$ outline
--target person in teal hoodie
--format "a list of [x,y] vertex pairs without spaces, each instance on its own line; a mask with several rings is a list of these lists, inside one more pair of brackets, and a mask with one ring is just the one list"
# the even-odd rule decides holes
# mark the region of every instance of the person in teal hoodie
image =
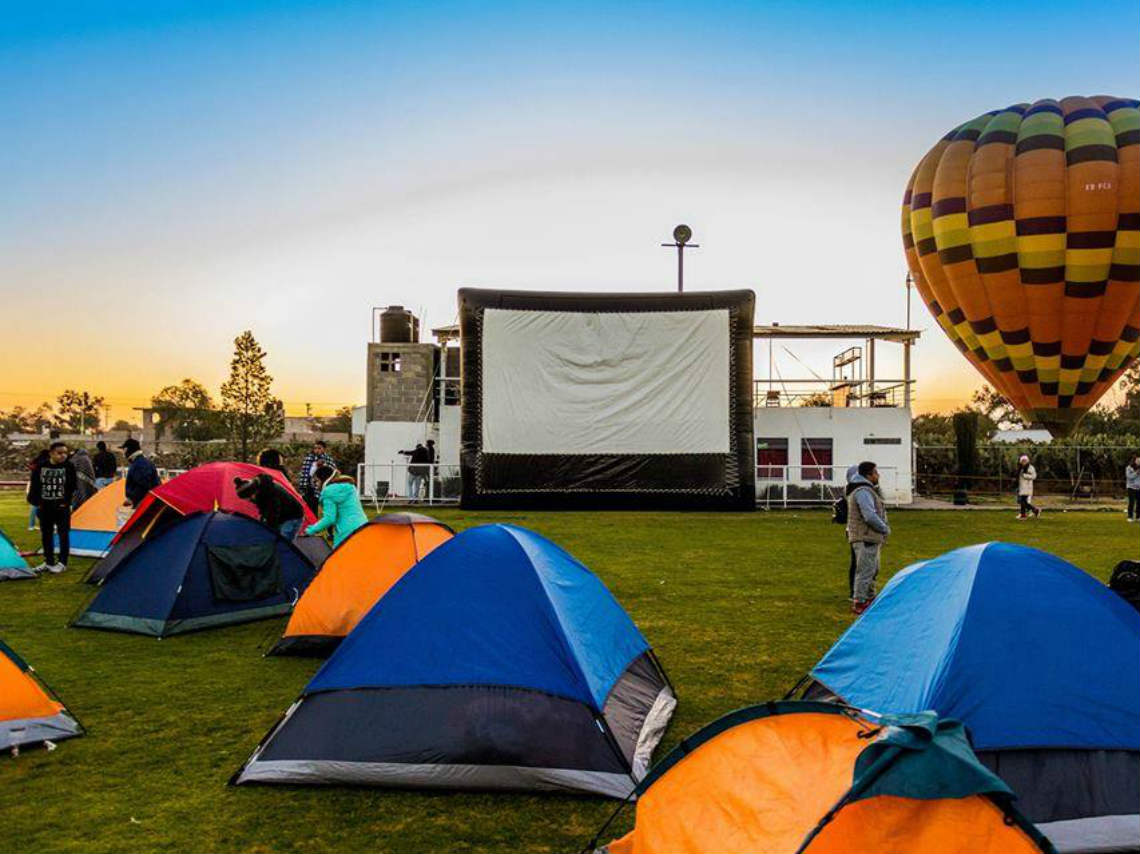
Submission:
[[316,535],[332,527],[334,549],[357,529],[367,523],[367,518],[358,496],[355,481],[351,478],[341,474],[329,466],[323,465],[316,468],[315,475],[321,486],[319,497],[321,513],[319,520],[305,529],[305,535]]

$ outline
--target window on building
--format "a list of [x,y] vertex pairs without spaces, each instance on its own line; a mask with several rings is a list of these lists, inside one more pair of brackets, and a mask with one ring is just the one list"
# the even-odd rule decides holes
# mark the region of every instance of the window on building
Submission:
[[801,462],[802,470],[801,479],[806,480],[821,480],[828,481],[832,480],[833,446],[833,440],[829,438],[806,438],[801,440]]
[[382,352],[378,354],[379,368],[380,372],[401,372],[401,355],[397,352]]
[[783,479],[785,475],[785,468],[788,464],[788,438],[757,438],[757,477],[764,479]]

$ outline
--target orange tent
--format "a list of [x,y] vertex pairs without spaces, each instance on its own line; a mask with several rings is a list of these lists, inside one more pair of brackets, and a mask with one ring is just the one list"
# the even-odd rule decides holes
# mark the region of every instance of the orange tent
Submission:
[[120,478],[102,488],[83,503],[74,513],[71,521],[70,544],[72,555],[100,557],[106,554],[114,537],[131,511],[125,507],[125,480]]
[[902,717],[879,717],[832,704],[788,701],[742,709],[715,722],[684,741],[638,784],[635,828],[603,849],[612,854],[712,852],[723,854],[742,852],[833,854],[1013,854],[1054,851],[1052,845],[1014,808],[1012,791],[973,756],[962,724],[927,713]]
[[21,746],[53,742],[83,734],[83,729],[79,723],[33,674],[32,668],[2,642],[0,642],[0,748],[17,753]]
[[455,534],[450,527],[430,517],[414,513],[380,515],[355,531],[328,557],[317,576],[299,600],[282,637],[270,651],[270,655],[302,655],[325,656],[331,653],[381,597],[414,565],[428,553]]

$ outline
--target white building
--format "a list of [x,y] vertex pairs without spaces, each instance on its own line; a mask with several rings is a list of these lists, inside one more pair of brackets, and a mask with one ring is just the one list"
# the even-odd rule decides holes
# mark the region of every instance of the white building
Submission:
[[[919,331],[867,325],[814,326],[784,326],[755,326],[756,358],[762,363],[767,356],[768,369],[764,378],[754,379],[754,434],[757,447],[757,498],[761,507],[808,501],[829,501],[843,493],[847,468],[867,459],[877,463],[881,478],[880,486],[888,503],[907,504],[912,500],[913,473],[910,350],[920,335]],[[785,377],[773,370],[772,349],[774,342],[793,340],[858,341],[832,357],[831,376]],[[884,378],[876,372],[876,343],[896,343],[902,346],[901,378]]]

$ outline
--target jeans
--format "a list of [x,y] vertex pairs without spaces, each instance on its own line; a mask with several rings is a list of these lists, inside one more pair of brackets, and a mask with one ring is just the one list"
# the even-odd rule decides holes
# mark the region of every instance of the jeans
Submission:
[[39,509],[39,515],[41,527],[41,541],[46,564],[50,565],[56,563],[55,544],[55,535],[59,540],[59,563],[66,565],[69,559],[70,545],[69,537],[71,518],[71,512],[70,507],[63,505],[43,504]]
[[113,477],[96,477],[94,480],[97,490],[101,490],[115,481]]
[[1128,518],[1133,519],[1140,519],[1140,489],[1127,489],[1128,501]]
[[424,476],[420,474],[414,474],[409,472],[407,479],[407,483],[408,497],[414,499],[418,499],[425,482]]
[[853,544],[856,558],[856,571],[854,587],[854,599],[858,602],[866,602],[875,597],[875,584],[879,570],[881,543],[857,542]]
[[1019,504],[1019,514],[1022,516],[1026,516],[1036,512],[1037,508],[1031,503],[1031,496],[1019,494],[1018,498]]
[[298,532],[301,525],[301,519],[290,519],[280,524],[278,531],[281,536],[287,540],[292,541],[296,538]]
[[38,517],[38,507],[32,506],[30,510],[28,522],[28,529],[34,529],[36,525]]

